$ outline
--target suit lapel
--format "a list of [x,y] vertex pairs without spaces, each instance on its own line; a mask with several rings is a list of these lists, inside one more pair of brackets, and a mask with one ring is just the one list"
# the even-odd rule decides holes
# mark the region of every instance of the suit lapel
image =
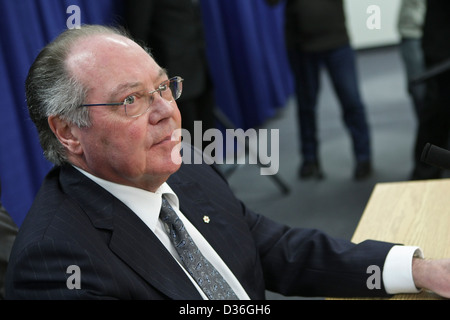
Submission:
[[198,292],[184,272],[155,235],[148,228],[130,209],[104,189],[89,179],[72,167],[65,167],[62,171],[61,183],[65,192],[75,199],[89,217],[92,223],[96,228],[110,230],[112,234],[109,245],[110,249],[144,279],[162,293],[173,299],[202,299]]
[[189,279],[181,268],[155,235],[148,228],[134,213],[123,210],[117,210],[114,218],[115,226],[110,243],[110,248],[134,270],[142,276],[149,283],[172,299],[185,299],[189,297],[201,298]]

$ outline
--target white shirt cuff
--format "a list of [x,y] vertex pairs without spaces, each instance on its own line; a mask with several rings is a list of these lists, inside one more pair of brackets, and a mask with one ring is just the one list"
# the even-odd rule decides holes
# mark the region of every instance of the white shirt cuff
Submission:
[[419,247],[411,246],[393,246],[389,252],[386,258],[383,271],[383,280],[385,288],[388,294],[409,293],[417,293],[422,291],[416,287],[413,280],[412,271],[412,261],[413,257],[418,257],[423,258],[423,253]]

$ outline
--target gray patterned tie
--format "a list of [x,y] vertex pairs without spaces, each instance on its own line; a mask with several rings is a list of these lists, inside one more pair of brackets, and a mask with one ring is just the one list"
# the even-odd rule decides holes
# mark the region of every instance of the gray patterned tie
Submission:
[[204,292],[210,300],[234,300],[238,299],[234,292],[222,276],[206,258],[202,254],[190,236],[176,213],[164,197],[162,199],[162,206],[160,214],[160,219],[165,223],[167,232],[180,257],[183,264],[189,273]]

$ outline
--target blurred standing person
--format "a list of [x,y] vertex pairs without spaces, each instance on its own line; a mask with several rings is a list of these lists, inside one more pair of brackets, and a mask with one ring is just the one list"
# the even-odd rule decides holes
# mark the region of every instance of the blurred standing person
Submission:
[[[425,17],[426,7],[426,0],[402,0],[398,18],[398,31],[401,38],[400,45],[400,54],[405,67],[406,77],[408,82],[422,74],[425,70],[423,54],[421,45],[422,41],[423,25]],[[419,117],[420,111],[422,109],[425,92],[425,86],[423,85],[411,86],[408,87],[408,93],[410,94],[414,107],[416,118]]]
[[[346,27],[346,19],[342,0],[287,0],[285,12],[285,25],[286,41],[290,63],[295,79],[301,147],[302,162],[299,172],[300,178],[322,178],[323,174],[320,163],[319,146],[317,135],[317,100],[320,88],[320,73],[322,66],[327,70],[331,80],[342,110],[342,118],[351,136],[355,160],[354,179],[359,180],[369,177],[372,172],[371,151],[371,138],[364,105],[360,93],[358,81],[354,51],[351,46],[349,36]],[[270,4],[277,4],[282,0],[265,0]]]
[[[5,276],[10,253],[15,239],[18,231],[17,227],[3,206],[0,201],[0,300],[4,299],[5,295]],[[1,194],[1,184],[0,186],[0,196]]]
[[[419,123],[421,113],[423,109],[424,99],[426,87],[424,83],[412,85],[409,84],[411,80],[423,74],[425,70],[425,64],[422,47],[422,41],[423,27],[426,10],[426,0],[402,0],[398,18],[398,31],[401,39],[399,48],[401,57],[404,65],[406,75],[406,79],[408,83],[408,92],[411,98],[413,104],[415,117]],[[414,150],[414,167],[417,167],[420,162],[421,150],[419,154]]]
[[202,121],[203,132],[210,128],[215,128],[215,123],[213,109],[215,105],[213,86],[210,76],[206,53],[206,48],[199,0],[127,0],[125,4],[125,19],[128,30],[134,39],[150,44],[151,53],[158,63],[165,66],[169,74],[176,74],[182,76],[185,80],[183,88],[183,95],[177,102],[183,120],[182,125],[192,136],[194,132],[194,121]]
[[[443,173],[443,169],[426,164],[420,161],[421,154],[426,143],[430,143],[438,146],[442,148],[448,148],[450,123],[450,70],[443,70],[442,72],[430,78],[426,82],[426,89],[424,101],[424,105],[419,117],[419,125],[415,148],[415,166],[411,176],[411,180],[437,179],[442,177]],[[450,44],[449,40],[450,36],[450,1],[427,0],[424,27],[423,26],[422,46],[426,69],[433,68],[450,59]]]

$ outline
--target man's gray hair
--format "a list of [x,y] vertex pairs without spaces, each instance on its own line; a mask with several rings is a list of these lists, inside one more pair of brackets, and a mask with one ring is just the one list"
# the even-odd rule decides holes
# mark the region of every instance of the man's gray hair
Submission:
[[61,165],[68,162],[65,149],[51,130],[48,123],[48,116],[57,115],[63,119],[80,127],[90,126],[89,108],[79,108],[85,101],[88,90],[67,68],[66,61],[74,43],[79,39],[98,34],[115,34],[130,38],[126,31],[122,29],[97,25],[84,25],[79,29],[69,29],[60,34],[56,39],[45,47],[39,54],[30,68],[25,84],[27,104],[30,116],[37,128],[41,145],[44,151],[44,156],[55,165]]

